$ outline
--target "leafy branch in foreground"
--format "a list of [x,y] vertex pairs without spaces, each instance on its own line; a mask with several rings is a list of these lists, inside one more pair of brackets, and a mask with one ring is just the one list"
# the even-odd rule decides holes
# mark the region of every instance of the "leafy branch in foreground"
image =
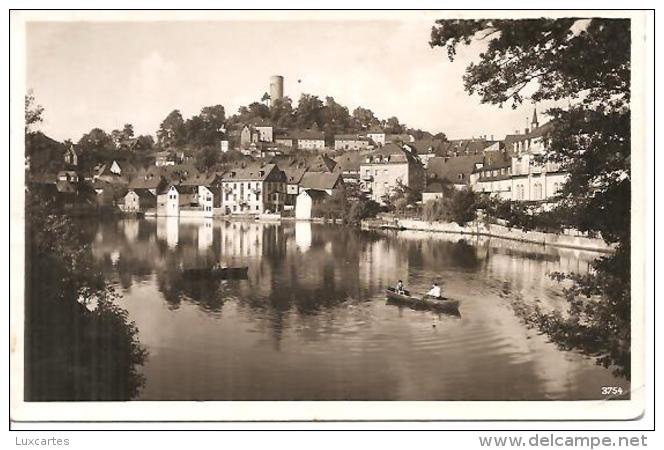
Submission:
[[[631,25],[629,19],[583,18],[540,19],[517,20],[437,20],[432,29],[430,43],[431,47],[445,47],[450,60],[454,60],[459,46],[466,46],[474,42],[484,47],[477,61],[467,66],[463,81],[467,93],[479,95],[482,102],[500,105],[509,102],[514,109],[527,99],[531,101],[570,99],[575,101],[566,109],[554,108],[546,112],[552,117],[552,127],[545,137],[546,153],[542,159],[561,164],[570,175],[561,192],[559,209],[567,211],[566,225],[594,234],[615,245],[615,253],[595,260],[590,274],[556,274],[555,279],[568,279],[573,286],[565,290],[568,306],[564,314],[538,311],[530,317],[561,347],[580,349],[596,355],[599,364],[613,367],[616,374],[630,378],[631,340],[630,226],[631,180],[630,164],[631,150],[630,79]],[[524,221],[531,219],[516,211]]]
[[146,359],[147,353],[138,340],[138,331],[134,323],[129,321],[127,311],[117,305],[118,295],[95,268],[90,249],[77,225],[66,216],[57,213],[49,201],[37,193],[29,191],[26,196],[26,237],[25,358],[25,397],[27,401],[128,400],[136,396],[145,381],[137,369]]

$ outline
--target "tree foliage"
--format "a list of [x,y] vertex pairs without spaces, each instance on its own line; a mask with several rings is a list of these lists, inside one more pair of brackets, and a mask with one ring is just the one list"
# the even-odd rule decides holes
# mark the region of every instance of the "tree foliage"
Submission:
[[[629,378],[630,374],[630,269],[630,210],[631,188],[630,157],[630,70],[631,32],[629,19],[581,18],[558,19],[490,20],[438,20],[432,29],[430,45],[445,47],[451,61],[456,57],[458,47],[482,40],[486,48],[479,56],[479,61],[469,65],[464,76],[464,85],[469,94],[477,94],[484,103],[503,104],[510,101],[514,108],[527,99],[531,101],[573,99],[567,109],[555,108],[547,112],[553,117],[551,131],[545,136],[546,152],[544,159],[562,164],[571,175],[562,190],[561,203],[568,210],[571,225],[583,231],[598,232],[608,242],[617,244],[615,253],[594,262],[594,272],[588,275],[567,274],[574,284],[566,292],[570,307],[566,315],[538,312],[537,321],[562,347],[582,349],[599,356],[597,361],[606,366],[614,366],[615,372]],[[595,296],[601,296],[604,301],[596,301]]]
[[535,88],[529,99],[535,101],[549,99],[579,98],[583,96],[590,101],[606,100],[614,95],[625,96],[629,102],[630,70],[630,24],[628,19],[580,19],[576,18],[516,20],[438,20],[432,30],[430,45],[446,47],[450,61],[456,56],[457,48],[460,44],[468,45],[474,40],[486,41],[486,50],[480,54],[480,62],[468,65],[463,83],[470,94],[477,93],[484,103],[501,104],[511,100],[514,106],[524,101],[523,93],[526,87]]
[[476,215],[479,203],[479,195],[470,189],[455,189],[454,187],[445,185],[442,197],[437,199],[428,201],[424,204],[422,209],[423,217],[428,221],[454,222],[461,226],[463,226],[476,219]]
[[380,127],[380,121],[376,117],[373,112],[369,109],[361,107],[358,107],[353,111],[352,116],[357,130],[370,130],[371,128]]
[[285,129],[292,128],[294,124],[294,112],[292,104],[292,100],[288,97],[285,97],[272,101],[269,112],[269,117],[271,122],[276,128]]
[[297,108],[295,112],[295,126],[300,129],[309,129],[315,126],[320,130],[324,124],[324,107],[323,103],[317,96],[308,94],[302,94],[299,100]]
[[167,149],[181,145],[184,141],[186,135],[186,131],[183,117],[179,110],[176,109],[169,113],[162,122],[157,132],[157,140],[160,147]]
[[25,387],[26,399],[30,401],[115,400],[129,400],[136,396],[144,381],[138,369],[148,355],[138,340],[138,331],[133,323],[128,320],[127,312],[118,306],[115,292],[96,268],[86,239],[77,224],[65,216],[60,214],[50,201],[36,192],[28,191],[26,195],[26,262],[25,333],[26,344],[25,359],[26,370]]
[[44,109],[41,105],[36,104],[34,94],[32,90],[29,90],[25,97],[25,130],[26,134],[35,131],[35,126],[43,122],[43,118],[42,116]]

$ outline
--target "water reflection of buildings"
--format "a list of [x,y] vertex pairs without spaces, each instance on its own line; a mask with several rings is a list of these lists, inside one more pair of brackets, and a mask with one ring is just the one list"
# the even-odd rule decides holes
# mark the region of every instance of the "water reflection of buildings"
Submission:
[[139,231],[139,220],[127,220],[123,222],[124,233],[125,237],[128,242],[133,243],[137,240]]
[[300,251],[304,252],[308,251],[311,246],[312,240],[312,226],[311,222],[305,221],[297,221],[295,224],[295,241],[297,246]]
[[213,218],[203,218],[199,219],[200,223],[198,223],[198,247],[199,251],[204,251],[213,245],[213,240],[214,236],[213,231]]
[[253,258],[262,256],[263,251],[262,247],[263,239],[263,224],[259,223],[243,222],[234,222],[230,223],[224,223],[221,228],[222,243],[221,248],[221,255],[222,259],[229,258]]
[[[503,283],[508,283],[507,296],[521,295],[528,301],[552,296],[545,272],[586,266],[592,258],[571,250],[545,248],[509,241],[469,238],[461,235],[434,237],[421,233],[376,233],[310,223],[277,225],[251,222],[228,222],[216,220],[179,221],[175,231],[166,219],[125,221],[99,224],[91,234],[94,255],[111,275],[119,274],[124,288],[141,283],[133,298],[140,299],[152,291],[164,314],[188,333],[199,337],[194,351],[181,342],[173,344],[183,361],[196,351],[203,362],[207,356],[199,343],[214,337],[199,331],[206,325],[211,330],[227,330],[226,336],[242,338],[244,331],[251,336],[250,352],[267,343],[280,354],[271,356],[280,361],[300,350],[308,364],[307,352],[337,351],[351,347],[378,354],[377,348],[387,349],[398,367],[409,367],[410,355],[419,353],[424,361],[435,360],[443,354],[451,363],[438,368],[423,363],[403,372],[411,378],[414,370],[428,367],[432,390],[445,383],[455,397],[470,387],[469,377],[517,393],[519,384],[538,377],[536,395],[558,393],[576,385],[582,374],[576,360],[544,343],[532,330],[525,330],[503,295]],[[450,295],[463,301],[462,319],[453,323],[463,327],[458,334],[441,337],[444,327],[432,330],[427,313],[407,314],[381,329],[402,311],[393,307],[383,308],[382,289],[400,278],[419,289],[431,282],[432,273],[445,277]],[[217,261],[250,267],[248,280],[189,280],[182,276],[182,266],[204,267]],[[145,317],[151,314],[148,303],[135,301],[132,308],[145,308]],[[329,339],[337,339],[343,346],[326,348]],[[372,347],[372,333],[377,329],[381,339]],[[111,265],[113,251],[121,254],[116,265]],[[409,347],[393,353],[392,345]],[[419,329],[426,341],[415,340]],[[434,341],[445,345],[434,348],[428,346]],[[237,351],[234,341],[227,345]],[[412,384],[423,382],[415,376]]]
[[157,239],[166,242],[169,248],[173,249],[177,246],[179,239],[179,217],[158,217],[156,220],[156,231]]
[[399,244],[389,239],[382,239],[370,243],[360,255],[359,268],[359,276],[365,286],[371,291],[379,290],[387,286],[393,285],[399,279],[403,280],[406,285],[410,285],[410,277],[409,262]]

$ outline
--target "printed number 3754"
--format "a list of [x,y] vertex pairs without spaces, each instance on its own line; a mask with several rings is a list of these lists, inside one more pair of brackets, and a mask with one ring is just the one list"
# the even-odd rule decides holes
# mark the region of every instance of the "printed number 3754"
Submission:
[[606,396],[611,395],[620,395],[624,392],[622,387],[618,386],[602,386],[601,389],[601,394]]

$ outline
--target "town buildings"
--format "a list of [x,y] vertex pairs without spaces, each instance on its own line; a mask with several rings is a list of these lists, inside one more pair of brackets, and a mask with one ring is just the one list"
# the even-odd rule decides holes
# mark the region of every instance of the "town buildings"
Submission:
[[341,191],[345,188],[341,173],[337,172],[305,172],[300,182],[300,192],[304,190],[312,190],[323,191],[330,195]]
[[365,136],[359,135],[352,135],[345,134],[341,135],[334,135],[334,146],[335,150],[367,150],[373,147],[369,138]]
[[298,220],[310,220],[315,217],[316,208],[320,206],[330,196],[325,190],[307,189],[303,189],[297,197],[297,201],[295,211],[295,218]]
[[254,164],[246,167],[237,167],[223,174],[221,180],[222,207],[225,214],[232,215],[253,215],[271,212],[275,213],[283,210],[286,197],[286,174],[274,164]]
[[297,150],[313,150],[320,151],[325,149],[325,138],[324,133],[319,131],[313,130],[303,130],[291,133],[292,137],[297,140]]
[[368,193],[373,200],[384,204],[384,196],[391,194],[397,187],[401,186],[421,192],[424,186],[424,169],[421,162],[414,153],[397,144],[387,144],[379,150],[368,155],[360,167],[361,184],[364,191]]
[[130,189],[124,198],[123,209],[126,212],[134,212],[132,213],[144,212],[148,210],[156,208],[157,202],[157,196],[147,189]]
[[[247,144],[247,156],[231,152],[222,164],[200,171],[194,166],[196,149],[185,149],[193,159],[187,163],[177,163],[177,149],[155,152],[148,158],[136,160],[115,155],[92,169],[79,167],[79,156],[75,147],[61,145],[56,156],[57,164],[39,164],[52,172],[45,174],[30,174],[28,185],[49,190],[70,204],[90,199],[97,205],[132,212],[179,217],[188,216],[211,217],[215,215],[258,215],[268,212],[299,216],[309,216],[317,203],[340,191],[361,197],[360,192],[382,204],[386,197],[400,188],[422,193],[422,201],[440,198],[449,187],[472,190],[512,201],[550,202],[557,194],[569,176],[559,165],[546,161],[546,136],[552,127],[551,123],[540,125],[535,111],[530,127],[498,141],[484,136],[468,139],[443,140],[431,137],[416,140],[410,135],[386,135],[381,129],[372,129],[362,134],[335,135],[334,146],[337,153],[334,159],[328,157],[324,133],[317,130],[288,130],[275,128],[266,121],[242,125],[241,129],[228,131],[227,148],[237,144],[232,135]],[[302,205],[299,211],[297,206],[300,199],[311,206]],[[346,189],[353,184],[361,189]]]
[[386,144],[386,133],[382,129],[378,128],[371,128],[366,134],[367,138],[371,140],[376,146],[382,146]]

